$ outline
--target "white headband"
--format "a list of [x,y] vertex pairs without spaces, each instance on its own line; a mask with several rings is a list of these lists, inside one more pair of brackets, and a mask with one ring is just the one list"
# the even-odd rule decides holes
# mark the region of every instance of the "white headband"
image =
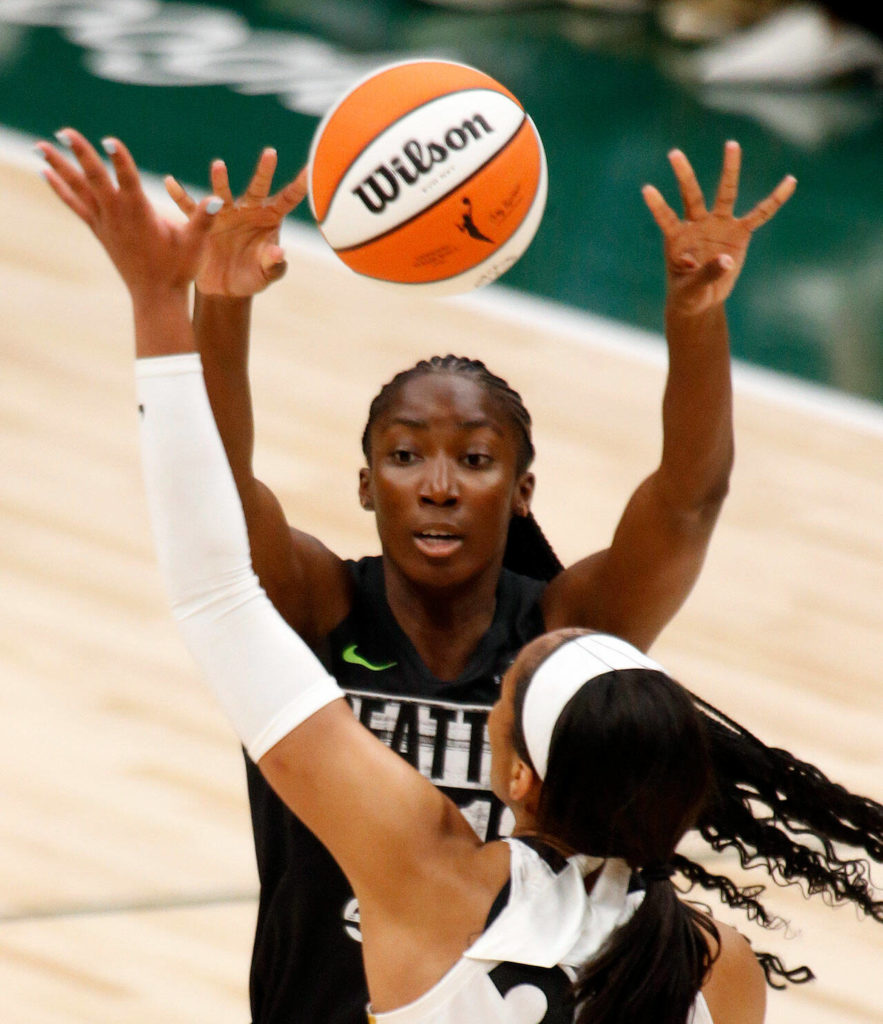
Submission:
[[522,727],[527,749],[537,774],[541,780],[545,778],[552,734],[562,710],[581,687],[593,679],[612,671],[636,668],[665,671],[659,664],[623,640],[607,634],[588,634],[578,636],[564,643],[552,652],[538,667],[528,685],[522,712]]

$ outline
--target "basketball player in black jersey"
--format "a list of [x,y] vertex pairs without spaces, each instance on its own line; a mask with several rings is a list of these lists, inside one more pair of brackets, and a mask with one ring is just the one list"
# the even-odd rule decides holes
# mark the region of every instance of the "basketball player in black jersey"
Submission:
[[[303,177],[270,196],[275,154],[265,151],[244,198],[234,201],[222,162],[211,167],[212,189],[223,200],[199,273],[195,328],[213,407],[248,522],[253,561],[262,584],[285,619],[339,677],[360,720],[454,798],[481,839],[492,839],[507,826],[491,793],[484,725],[502,672],[522,643],[545,630],[574,625],[616,633],[645,651],[685,600],[698,575],[726,491],[733,453],[729,352],[724,304],[741,270],[752,231],[770,219],[795,188],[790,177],[742,218],[734,214],[740,162],[739,145],[727,143],[717,198],[709,210],[688,161],[678,150],[670,155],[686,212],[681,220],[651,185],[643,195],[664,236],[668,282],[666,321],[670,368],[663,405],[663,459],[629,499],[609,546],[562,570],[529,513],[532,492],[530,419],[517,393],[478,361],[453,358],[427,360],[392,380],[373,402],[363,440],[366,462],[360,478],[360,500],[376,517],[382,555],[355,563],[343,561],[316,539],[289,527],[276,497],[252,474],[253,421],[246,373],[250,297],[282,273],[284,257],[278,245],[279,223],[303,196]],[[354,1024],[363,1021],[366,992],[359,945],[358,911],[347,883],[325,850],[276,797],[252,763],[247,761],[261,892],[251,983],[254,1024],[297,1021]],[[61,197],[86,221],[94,214],[52,148],[44,147]],[[169,191],[188,215],[199,215],[196,206],[173,181]]]

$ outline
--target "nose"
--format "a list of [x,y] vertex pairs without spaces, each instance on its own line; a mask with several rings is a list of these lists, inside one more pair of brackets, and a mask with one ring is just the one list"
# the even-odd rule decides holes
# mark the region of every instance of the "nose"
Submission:
[[439,456],[435,458],[427,459],[424,465],[424,472],[421,479],[419,496],[422,503],[443,507],[451,507],[457,504],[459,492],[456,469],[447,458]]

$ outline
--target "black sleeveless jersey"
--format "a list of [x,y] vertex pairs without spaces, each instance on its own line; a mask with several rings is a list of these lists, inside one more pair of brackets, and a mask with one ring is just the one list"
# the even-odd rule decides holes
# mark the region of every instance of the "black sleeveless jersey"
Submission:
[[[546,584],[503,570],[498,588],[494,621],[479,643],[462,675],[449,683],[433,677],[394,618],[386,600],[381,557],[375,556],[348,563],[355,585],[351,612],[327,639],[323,661],[345,691],[356,715],[370,730],[408,760],[458,804],[483,840],[508,832],[500,804],[489,790],[490,753],[486,735],[486,717],[497,696],[500,677],[520,647],[544,630],[539,600]],[[261,891],[251,973],[251,1007],[254,1024],[365,1024],[368,998],[361,958],[358,909],[349,884],[325,848],[276,796],[253,763],[246,757],[248,787]],[[370,779],[366,779],[366,797],[370,797]]]

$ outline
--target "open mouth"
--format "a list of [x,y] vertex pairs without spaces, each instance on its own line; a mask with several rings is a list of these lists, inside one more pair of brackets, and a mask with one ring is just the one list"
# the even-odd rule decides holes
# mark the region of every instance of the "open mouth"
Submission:
[[422,552],[438,557],[448,556],[462,544],[462,537],[452,532],[442,529],[431,528],[414,533],[415,540],[418,547]]

